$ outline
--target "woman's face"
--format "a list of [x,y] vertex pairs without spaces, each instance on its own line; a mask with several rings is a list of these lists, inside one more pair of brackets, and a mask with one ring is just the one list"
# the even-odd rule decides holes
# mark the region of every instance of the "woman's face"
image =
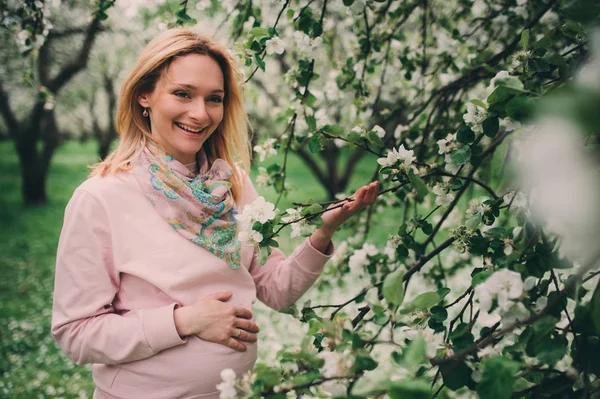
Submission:
[[167,154],[182,163],[187,164],[194,162],[196,154],[222,121],[224,112],[224,77],[218,63],[212,58],[206,55],[191,54],[182,57],[176,58],[162,75],[151,93],[141,95],[138,100],[141,106],[148,109],[153,138],[165,148]]

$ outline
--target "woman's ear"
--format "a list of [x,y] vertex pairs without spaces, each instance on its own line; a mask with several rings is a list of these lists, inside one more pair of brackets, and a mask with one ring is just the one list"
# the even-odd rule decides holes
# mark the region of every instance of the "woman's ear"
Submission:
[[137,100],[140,105],[145,108],[150,108],[150,105],[147,93],[142,95],[138,96]]

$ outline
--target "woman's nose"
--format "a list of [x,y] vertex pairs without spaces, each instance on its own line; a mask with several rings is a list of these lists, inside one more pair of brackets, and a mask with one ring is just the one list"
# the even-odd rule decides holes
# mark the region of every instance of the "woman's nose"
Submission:
[[188,115],[193,119],[197,121],[202,123],[210,121],[210,118],[207,112],[206,107],[204,100],[200,101],[196,101],[192,103],[188,111]]

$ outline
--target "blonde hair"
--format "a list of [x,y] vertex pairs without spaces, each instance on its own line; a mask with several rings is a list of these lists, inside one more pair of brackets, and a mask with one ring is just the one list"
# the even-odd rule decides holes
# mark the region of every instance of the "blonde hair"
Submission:
[[241,199],[244,178],[242,174],[249,170],[250,150],[247,115],[244,109],[239,80],[241,76],[238,70],[237,63],[229,51],[215,41],[187,28],[178,28],[165,31],[150,41],[140,55],[134,67],[124,82],[120,92],[117,120],[117,130],[121,138],[117,147],[105,160],[93,166],[89,176],[115,174],[131,169],[131,161],[138,157],[148,143],[159,145],[153,139],[142,113],[144,108],[138,103],[138,97],[153,91],[160,77],[177,57],[193,54],[207,55],[214,59],[220,66],[225,81],[224,110],[223,119],[214,133],[208,138],[203,147],[209,161],[221,158],[231,165],[233,170],[232,185],[232,194],[237,204]]

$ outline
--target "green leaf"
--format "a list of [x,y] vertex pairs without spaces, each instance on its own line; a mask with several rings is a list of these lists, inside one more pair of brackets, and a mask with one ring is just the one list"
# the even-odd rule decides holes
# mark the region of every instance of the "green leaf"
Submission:
[[428,192],[428,190],[424,182],[421,178],[420,176],[416,175],[412,169],[408,171],[408,178],[412,185],[415,189],[419,198],[423,198]]
[[384,145],[383,141],[381,139],[377,134],[375,131],[370,131],[367,136],[367,140],[372,144],[378,147],[383,147]]
[[386,276],[383,284],[382,291],[384,297],[388,303],[399,307],[402,303],[404,298],[404,287],[403,280],[405,273],[403,270],[396,270]]
[[525,92],[523,83],[518,77],[514,76],[508,76],[510,77],[500,78],[495,81],[497,86],[498,86],[511,89],[515,92]]
[[406,304],[401,313],[407,313],[417,309],[423,309],[425,310],[430,308],[437,304],[441,299],[440,295],[436,292],[426,292],[419,295],[413,299],[410,303]]
[[501,87],[496,87],[492,93],[488,96],[487,100],[490,105],[495,105],[493,104],[499,103],[506,100],[515,94],[512,90],[505,87],[499,86]]
[[443,379],[444,385],[450,389],[450,390],[455,391],[467,385],[470,381],[472,372],[464,362],[460,361],[456,362],[445,363],[440,366],[440,371],[442,375]]
[[483,364],[484,370],[476,389],[478,396],[483,399],[509,399],[513,392],[513,388],[515,380],[514,375],[519,369],[518,363],[502,356],[498,356],[484,361]]
[[388,393],[391,399],[431,399],[432,395],[430,384],[422,380],[416,380],[412,379],[410,380],[403,380],[390,382],[390,386]]
[[439,288],[436,292],[440,297],[440,300],[446,297],[451,291],[451,289],[446,287],[441,287],[443,288]]
[[256,28],[252,28],[249,33],[253,36],[257,38],[266,37],[264,36],[269,36],[269,32],[267,28],[259,27],[254,27]]
[[269,247],[260,247],[259,250],[259,261],[260,265],[264,265],[266,262],[268,258],[269,254]]
[[562,10],[562,12],[568,19],[585,24],[593,22],[600,14],[600,3],[594,0],[573,0],[565,6]]
[[303,215],[301,216],[306,216],[310,214],[316,214],[322,211],[323,210],[322,206],[316,203],[314,203],[307,207],[303,208],[301,214]]
[[475,135],[471,128],[467,126],[463,126],[458,130],[457,135],[457,141],[463,144],[468,144],[474,141],[475,137]]
[[255,54],[255,59],[259,68],[263,71],[265,71],[265,63],[258,53]]
[[426,342],[422,336],[418,336],[418,337],[411,341],[407,348],[403,351],[402,362],[403,366],[411,368],[415,368],[418,366],[427,362],[426,353]]
[[330,125],[328,124],[319,129],[320,134],[321,133],[325,133],[331,136],[338,137],[343,135],[344,133],[344,129],[342,126],[338,125]]
[[352,143],[354,143],[360,139],[362,138],[361,134],[355,131],[351,131],[348,135],[348,141]]
[[316,134],[315,134],[309,139],[308,143],[309,149],[312,153],[317,153],[321,151],[322,149],[320,140],[320,136]]
[[367,371],[373,370],[378,367],[378,363],[369,356],[356,356],[354,364],[352,368],[354,372],[369,370]]
[[530,34],[529,29],[525,29],[522,33],[520,43],[523,50],[527,50],[528,49],[529,41]]
[[483,127],[484,134],[489,137],[495,137],[499,130],[499,121],[498,117],[490,117],[483,121],[482,125]]
[[389,372],[384,372],[378,369],[377,372],[367,373],[354,384],[351,392],[352,396],[365,397],[376,397],[381,395],[389,389],[390,380],[390,376]]
[[477,99],[473,99],[468,101],[484,109],[487,109],[487,105],[483,102]]
[[503,236],[507,233],[506,229],[502,227],[493,227],[495,228],[491,228],[485,231],[485,234],[489,236],[499,237],[499,238]]
[[442,306],[435,306],[431,308],[430,312],[432,316],[432,318],[439,322],[442,322],[446,320],[448,316],[448,313],[446,309]]
[[458,149],[457,149],[450,153],[450,157],[453,162],[458,165],[461,165],[467,163],[471,158],[471,150],[470,146],[466,145],[462,147]]
[[485,270],[480,272],[473,275],[472,280],[472,287],[475,287],[480,284],[484,282],[492,275],[492,271],[490,271]]
[[543,363],[553,365],[565,355],[567,349],[568,343],[565,337],[555,332],[555,327],[560,318],[555,318],[551,316],[545,316],[532,324],[533,333],[527,343],[526,352],[529,356],[536,357]]

